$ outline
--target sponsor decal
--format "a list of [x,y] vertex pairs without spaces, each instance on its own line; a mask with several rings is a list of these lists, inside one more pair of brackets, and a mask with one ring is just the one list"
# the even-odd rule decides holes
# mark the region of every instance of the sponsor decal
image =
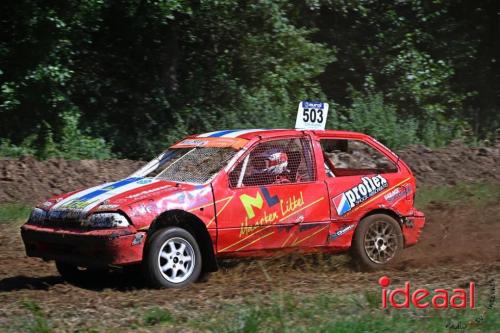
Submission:
[[263,206],[263,200],[261,195],[260,192],[257,192],[255,197],[249,196],[251,195],[244,194],[240,196],[240,199],[245,209],[248,218],[250,219],[254,217],[255,217],[254,207],[260,210]]
[[384,199],[389,202],[392,203],[397,201],[405,197],[411,193],[411,186],[408,184],[405,185],[397,188],[384,195]]
[[[302,191],[297,194],[294,194],[284,199],[280,199],[277,195],[272,196],[267,188],[262,187],[257,193],[255,197],[244,194],[239,197],[245,208],[247,215],[241,224],[240,229],[240,236],[251,234],[254,231],[259,227],[273,224],[280,220],[280,221],[302,210],[305,203]],[[269,209],[261,211],[264,205],[264,201],[266,202]],[[302,222],[304,218],[302,214],[298,219]],[[254,208],[259,210],[257,217]]]
[[355,225],[353,224],[354,225],[350,225],[338,230],[334,233],[330,235],[330,240],[334,240],[345,234],[349,231],[353,229],[354,229]]
[[333,202],[336,208],[338,215],[341,216],[345,214],[356,206],[388,187],[388,181],[381,175],[377,175],[372,177],[361,177],[361,183],[342,193],[333,198]]
[[187,146],[203,146],[207,144],[208,142],[209,141],[205,140],[189,139],[185,139],[187,140],[184,140],[178,144],[176,145],[182,146],[180,145]]
[[88,206],[98,201],[97,199],[89,201],[85,201],[80,199],[76,199],[62,206],[63,208],[68,209],[74,209],[76,210],[83,209]]
[[322,109],[324,104],[321,102],[315,102],[303,101],[302,104],[304,108],[315,108]]
[[141,204],[137,206],[132,208],[132,216],[135,217],[144,215],[148,214],[152,214],[156,213],[157,207],[152,203],[149,204]]
[[[264,201],[259,190],[254,197],[246,194],[241,194],[240,199],[245,209],[248,219],[254,218],[255,216],[254,208],[257,208],[258,210],[262,209]],[[267,188],[262,187],[260,190],[264,196],[265,199],[269,207],[272,207],[278,203],[279,203],[279,199],[277,195],[271,196]]]
[[200,138],[194,139],[186,139],[180,142],[175,144],[172,148],[184,148],[207,147],[221,147],[219,148],[227,147],[231,147],[236,149],[240,149],[247,144],[248,140],[239,138],[229,137],[221,137],[217,136],[203,137],[200,136]]

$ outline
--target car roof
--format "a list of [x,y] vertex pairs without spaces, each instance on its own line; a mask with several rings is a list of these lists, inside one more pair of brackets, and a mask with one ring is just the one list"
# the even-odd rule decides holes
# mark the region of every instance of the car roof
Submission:
[[[209,137],[214,138],[239,138],[251,140],[258,136],[262,138],[267,138],[291,135],[296,135],[307,130],[291,129],[244,129],[240,130],[236,129],[234,130],[222,130],[200,134],[192,136],[190,137],[197,138]],[[356,138],[368,138],[369,136],[361,133],[348,131],[334,130],[314,130],[313,133],[320,137],[333,136],[337,137]]]

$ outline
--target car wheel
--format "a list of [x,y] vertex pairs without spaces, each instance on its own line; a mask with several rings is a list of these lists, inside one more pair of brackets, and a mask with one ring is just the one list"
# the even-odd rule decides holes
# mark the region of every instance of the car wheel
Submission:
[[385,214],[375,214],[362,219],[355,233],[352,246],[353,259],[358,269],[371,271],[379,269],[395,262],[403,248],[403,237],[401,228],[395,219]]
[[169,227],[158,231],[154,233],[148,245],[143,262],[143,268],[147,279],[153,287],[161,288],[163,287],[176,288],[180,288],[196,281],[201,274],[202,260],[201,253],[198,244],[193,236],[187,230],[176,227]]
[[78,284],[90,283],[94,282],[105,275],[108,272],[107,269],[102,269],[82,267],[75,265],[62,262],[56,260],[56,268],[61,276],[68,282]]

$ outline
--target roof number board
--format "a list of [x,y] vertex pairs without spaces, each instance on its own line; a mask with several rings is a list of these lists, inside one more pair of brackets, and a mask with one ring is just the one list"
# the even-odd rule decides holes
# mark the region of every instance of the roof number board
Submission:
[[325,130],[326,121],[329,107],[328,103],[318,102],[301,101],[299,104],[295,127],[297,129],[321,130]]

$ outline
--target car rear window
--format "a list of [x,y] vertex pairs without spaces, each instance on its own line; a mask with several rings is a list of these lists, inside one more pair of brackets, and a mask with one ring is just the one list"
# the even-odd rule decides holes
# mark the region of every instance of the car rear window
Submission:
[[330,163],[326,163],[327,171],[327,175],[339,177],[344,176],[380,173],[388,173],[397,172],[397,167],[392,161],[379,151],[363,141],[352,139],[324,139],[320,140],[325,159]]

